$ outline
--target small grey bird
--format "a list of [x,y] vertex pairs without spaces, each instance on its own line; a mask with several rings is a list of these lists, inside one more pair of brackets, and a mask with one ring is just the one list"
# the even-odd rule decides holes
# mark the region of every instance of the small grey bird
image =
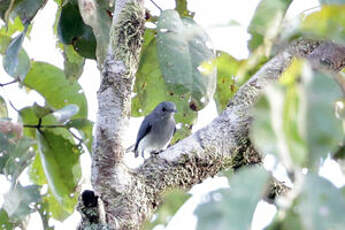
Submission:
[[177,111],[176,106],[173,102],[164,101],[157,106],[155,108],[150,114],[145,117],[142,123],[138,132],[134,150],[135,154],[135,157],[138,157],[140,152],[143,158],[145,153],[157,153],[166,148],[170,142],[176,130],[176,125],[174,115]]

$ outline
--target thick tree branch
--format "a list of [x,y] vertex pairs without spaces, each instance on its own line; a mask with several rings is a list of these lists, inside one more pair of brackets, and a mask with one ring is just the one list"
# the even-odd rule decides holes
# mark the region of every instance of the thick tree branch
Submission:
[[[291,62],[294,56],[305,57],[311,60],[312,64],[316,66],[322,64],[325,68],[337,71],[345,66],[345,56],[344,47],[331,43],[306,40],[300,40],[295,42],[267,63],[244,85],[240,88],[223,113],[207,126],[181,141],[164,152],[145,161],[143,165],[136,170],[129,170],[123,163],[124,146],[123,133],[126,128],[130,114],[130,98],[134,75],[137,69],[143,31],[144,15],[142,4],[134,0],[116,0],[109,53],[105,61],[98,97],[99,104],[95,138],[92,161],[92,183],[104,206],[105,214],[105,221],[109,229],[139,229],[145,221],[149,219],[160,203],[160,196],[163,192],[173,188],[187,189],[226,168],[231,168],[235,169],[245,165],[261,162],[261,157],[255,150],[248,139],[248,132],[251,121],[250,110],[265,86],[278,79],[281,74]],[[100,229],[105,226],[100,224]]]

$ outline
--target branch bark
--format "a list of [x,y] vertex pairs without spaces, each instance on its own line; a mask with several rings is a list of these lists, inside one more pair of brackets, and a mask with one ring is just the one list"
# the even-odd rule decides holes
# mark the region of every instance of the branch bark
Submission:
[[143,32],[144,16],[144,10],[141,2],[134,0],[117,0],[111,34],[111,46],[102,73],[102,80],[98,95],[99,104],[95,140],[93,148],[92,165],[92,183],[96,192],[104,206],[105,216],[104,220],[105,224],[100,223],[97,229],[139,229],[145,221],[149,219],[160,203],[160,196],[163,192],[173,188],[188,189],[193,185],[202,182],[205,178],[213,176],[223,169],[228,168],[236,169],[244,165],[260,163],[262,158],[255,150],[251,144],[248,136],[248,132],[251,121],[250,110],[265,86],[278,79],[281,74],[291,62],[292,58],[296,56],[308,58],[313,65],[317,66],[321,64],[326,68],[336,72],[345,66],[345,56],[344,47],[333,43],[307,40],[300,40],[293,42],[290,46],[270,60],[245,84],[238,91],[222,114],[205,127],[171,147],[162,153],[145,161],[141,167],[135,170],[130,170],[122,161],[125,150],[122,137],[130,116],[131,91],[135,73],[137,68]]

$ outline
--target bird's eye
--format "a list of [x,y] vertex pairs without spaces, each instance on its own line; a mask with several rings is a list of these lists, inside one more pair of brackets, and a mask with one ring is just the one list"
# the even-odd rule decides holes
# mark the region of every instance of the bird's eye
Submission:
[[167,110],[164,106],[162,109],[163,112],[166,112]]

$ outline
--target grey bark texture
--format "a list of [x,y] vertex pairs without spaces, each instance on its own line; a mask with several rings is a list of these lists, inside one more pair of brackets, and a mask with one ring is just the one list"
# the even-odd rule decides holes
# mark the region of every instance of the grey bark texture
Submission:
[[[140,229],[159,206],[161,201],[161,194],[170,189],[177,188],[186,190],[225,169],[229,168],[236,169],[246,165],[261,163],[261,157],[255,150],[251,144],[248,136],[248,132],[252,119],[249,112],[263,89],[277,79],[290,63],[294,56],[308,58],[315,67],[322,65],[327,70],[338,71],[345,66],[345,47],[328,42],[307,40],[300,40],[296,41],[269,61],[245,84],[241,87],[223,112],[207,126],[203,128],[159,154],[146,160],[142,166],[135,170],[129,169],[123,162],[123,156],[125,151],[123,133],[127,128],[130,115],[131,92],[138,63],[144,29],[144,9],[141,1],[133,0],[116,0],[111,36],[110,49],[103,68],[101,84],[98,94],[98,110],[95,139],[93,147],[92,162],[92,183],[96,193],[99,197],[100,211],[94,211],[94,216],[100,215],[98,224],[90,224],[90,221],[83,219],[79,229]],[[79,206],[79,210],[91,212],[93,211]],[[82,216],[86,219],[90,214]],[[270,191],[271,197],[274,192]],[[106,214],[101,216],[102,211]]]

